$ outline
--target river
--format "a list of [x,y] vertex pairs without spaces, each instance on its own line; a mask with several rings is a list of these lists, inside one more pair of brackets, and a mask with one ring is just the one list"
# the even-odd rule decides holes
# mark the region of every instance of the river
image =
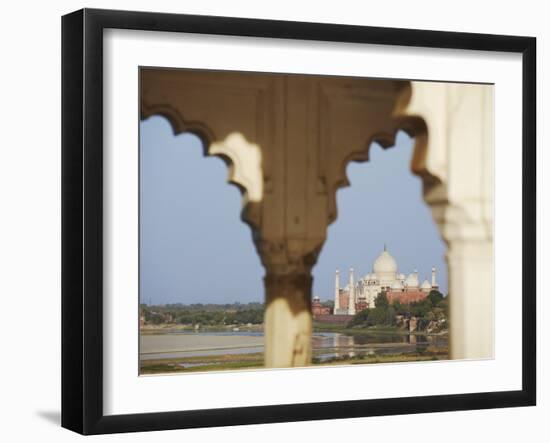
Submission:
[[[195,332],[174,330],[168,332],[149,334],[142,334],[140,338],[140,360],[152,360],[202,356],[233,355],[255,353],[263,353],[263,344],[264,338],[262,332],[237,331],[217,332]],[[368,333],[351,335],[334,332],[315,332],[312,337],[313,357],[322,362],[336,358],[357,357],[368,355],[419,353],[427,349],[444,349],[448,346],[447,336],[421,335],[412,335],[393,333],[378,333],[369,331]]]

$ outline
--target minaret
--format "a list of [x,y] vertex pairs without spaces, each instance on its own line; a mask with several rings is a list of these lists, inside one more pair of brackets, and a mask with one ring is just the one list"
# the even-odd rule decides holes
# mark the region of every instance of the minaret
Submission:
[[354,315],[356,314],[355,305],[355,294],[354,273],[354,269],[350,267],[349,284],[349,294],[348,311],[348,315]]
[[432,275],[431,284],[432,288],[434,288],[438,287],[437,283],[436,282],[436,268],[434,267],[432,267]]
[[334,314],[337,315],[340,308],[340,274],[338,269],[336,270],[335,279],[335,289],[334,310]]

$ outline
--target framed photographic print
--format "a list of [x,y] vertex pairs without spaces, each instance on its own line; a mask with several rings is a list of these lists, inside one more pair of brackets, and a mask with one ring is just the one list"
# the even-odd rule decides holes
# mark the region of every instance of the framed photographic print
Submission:
[[535,405],[536,397],[536,273],[535,38],[234,18],[84,9],[62,17],[62,159],[63,163],[62,426],[84,434],[93,434]]

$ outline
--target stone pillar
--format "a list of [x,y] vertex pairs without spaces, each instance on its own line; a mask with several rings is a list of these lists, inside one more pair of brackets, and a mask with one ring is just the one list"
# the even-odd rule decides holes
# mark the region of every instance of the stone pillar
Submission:
[[418,82],[412,82],[408,99],[401,101],[396,113],[404,118],[403,123],[416,140],[411,169],[423,179],[425,200],[432,210],[433,217],[448,248],[447,254],[450,306],[450,354],[453,359],[491,358],[494,351],[494,294],[493,219],[494,197],[494,87],[489,85]]
[[450,242],[447,254],[447,258],[450,271],[449,275],[450,313],[450,348],[452,358],[463,359],[490,358],[493,354],[494,319],[493,284],[493,246],[491,241],[475,241],[456,239]]
[[431,284],[432,288],[433,288],[437,287],[436,278],[436,268],[434,267],[432,267],[432,273]]
[[268,273],[264,279],[266,294],[265,329],[265,367],[284,367],[305,366],[310,364],[312,352],[311,347],[312,322],[311,311],[311,294],[312,278],[310,273],[282,274],[274,274]]
[[336,271],[335,280],[335,289],[334,310],[334,314],[337,314],[337,312],[340,308],[340,276],[338,268]]

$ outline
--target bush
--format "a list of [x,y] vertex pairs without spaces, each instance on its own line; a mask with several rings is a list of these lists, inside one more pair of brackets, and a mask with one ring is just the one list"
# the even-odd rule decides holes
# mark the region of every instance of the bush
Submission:
[[347,325],[348,327],[361,326],[368,326],[369,309],[365,309],[358,312]]
[[370,310],[368,317],[368,324],[371,325],[382,325],[386,324],[387,318],[387,309],[383,307],[376,306],[376,307]]
[[395,319],[396,315],[401,315],[407,318],[416,317],[418,320],[418,331],[425,330],[431,320],[446,320],[448,316],[448,297],[444,297],[439,291],[432,290],[424,300],[407,304],[403,304],[397,301],[389,305],[386,294],[383,290],[375,299],[375,308],[366,309],[357,313],[352,320],[348,323],[348,327],[389,326],[394,326],[396,323]]

